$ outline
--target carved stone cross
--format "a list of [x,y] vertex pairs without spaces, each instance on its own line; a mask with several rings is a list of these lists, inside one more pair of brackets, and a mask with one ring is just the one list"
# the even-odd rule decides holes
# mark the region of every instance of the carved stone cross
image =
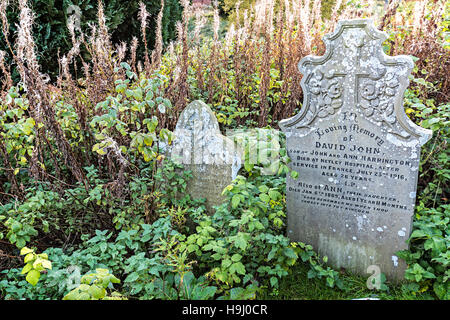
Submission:
[[325,36],[326,52],[322,57],[307,56],[300,61],[299,68],[303,76],[301,83],[304,94],[304,103],[298,115],[280,122],[281,129],[286,133],[288,154],[292,160],[291,167],[299,173],[299,179],[287,178],[288,232],[292,240],[310,243],[323,255],[327,255],[332,266],[345,268],[364,275],[375,266],[392,279],[402,279],[406,264],[396,256],[396,251],[408,248],[406,242],[410,235],[416,195],[420,148],[431,136],[432,132],[417,126],[405,114],[402,103],[404,92],[409,83],[408,77],[413,67],[412,59],[407,56],[390,57],[384,54],[382,47],[386,34],[377,30],[370,19],[341,20],[333,33]]

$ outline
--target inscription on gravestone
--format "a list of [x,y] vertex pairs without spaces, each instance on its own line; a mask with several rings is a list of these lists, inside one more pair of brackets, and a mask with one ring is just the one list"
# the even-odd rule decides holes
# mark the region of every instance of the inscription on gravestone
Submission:
[[174,161],[183,164],[185,170],[191,170],[193,176],[187,183],[187,192],[194,198],[206,198],[206,207],[209,213],[213,213],[213,207],[221,204],[226,199],[221,195],[224,188],[234,180],[241,165],[241,156],[239,152],[235,147],[234,142],[221,134],[217,119],[209,106],[199,100],[190,103],[183,111],[178,120],[174,133],[175,137],[172,148],[171,157]]
[[370,265],[376,265],[390,279],[397,280],[402,279],[406,265],[394,253],[407,248],[406,241],[410,235],[415,202],[420,152],[420,148],[431,136],[431,132],[415,125],[404,113],[402,102],[404,92],[408,85],[408,77],[413,67],[412,59],[407,56],[388,57],[382,51],[382,43],[386,38],[385,33],[376,30],[371,19],[341,20],[333,33],[325,36],[326,52],[322,57],[307,56],[300,61],[299,68],[303,76],[301,83],[304,94],[304,104],[299,114],[280,123],[280,127],[286,133],[288,154],[292,160],[290,167],[299,173],[299,179],[287,178],[288,233],[292,240],[309,243],[323,255],[327,255],[331,264],[365,275]]

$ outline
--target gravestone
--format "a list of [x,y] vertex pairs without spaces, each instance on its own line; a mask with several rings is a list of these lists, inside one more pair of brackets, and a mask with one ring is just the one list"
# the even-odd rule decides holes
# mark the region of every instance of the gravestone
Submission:
[[200,100],[197,100],[192,102],[185,108],[180,116],[174,131],[174,139],[171,152],[171,157],[174,161],[183,165],[185,169],[192,171],[192,177],[187,183],[187,193],[194,198],[205,198],[207,211],[213,214],[213,207],[222,204],[225,198],[222,194],[224,188],[230,184],[236,177],[241,165],[241,156],[233,141],[221,134],[217,120],[210,107]]
[[288,154],[291,159],[291,168],[299,173],[298,179],[287,177],[288,234],[292,240],[309,243],[322,255],[328,256],[330,264],[364,275],[377,268],[391,280],[402,279],[406,264],[396,256],[396,252],[407,248],[407,240],[411,232],[416,193],[420,152],[420,148],[431,136],[432,132],[417,126],[406,116],[402,103],[403,97],[413,65],[411,58],[407,56],[390,57],[383,53],[382,44],[387,37],[385,33],[376,30],[371,19],[341,20],[333,33],[325,36],[326,52],[322,57],[308,56],[300,61],[299,68],[303,76],[301,83],[304,94],[303,108],[293,117],[280,122],[281,129],[286,133]]

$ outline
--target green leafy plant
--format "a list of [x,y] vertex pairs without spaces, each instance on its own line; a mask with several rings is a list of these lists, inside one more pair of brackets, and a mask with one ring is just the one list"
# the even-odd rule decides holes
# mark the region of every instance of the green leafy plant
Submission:
[[105,269],[98,268],[94,273],[90,273],[85,275],[81,278],[81,282],[80,286],[74,289],[64,296],[63,300],[123,300],[124,298],[117,292],[113,292],[108,295],[107,289],[113,289],[113,283],[120,283],[119,279],[109,272],[109,270]]
[[[130,83],[130,79],[116,81],[116,96],[111,96],[96,106],[96,110],[102,110],[104,113],[100,116],[94,116],[90,124],[92,128],[98,128],[98,132],[95,136],[99,142],[93,146],[92,150],[101,155],[105,155],[110,148],[119,161],[127,161],[122,157],[121,159],[121,153],[127,154],[127,147],[118,145],[114,139],[117,135],[131,139],[129,150],[135,154],[138,153],[143,156],[144,161],[148,162],[158,158],[160,161],[158,147],[161,142],[170,144],[173,138],[171,132],[165,128],[158,128],[158,119],[157,114],[165,114],[172,106],[169,100],[162,97],[163,90],[162,86],[165,80],[163,75],[156,74],[155,76],[149,79],[143,78],[138,81]],[[132,79],[137,77],[131,70],[131,67],[125,63],[121,63],[122,66]]]
[[[420,165],[418,193],[419,195],[414,217],[413,230],[409,240],[410,249],[399,252],[398,256],[406,261],[408,267],[405,273],[405,278],[411,282],[404,287],[414,294],[421,293],[428,293],[440,299],[449,299],[449,280],[450,273],[448,272],[450,248],[448,229],[449,219],[448,190],[449,190],[448,181],[450,177],[448,140],[450,136],[449,125],[450,108],[448,103],[436,104],[434,99],[422,100],[420,89],[416,87],[405,92],[405,103],[406,111],[411,118],[425,128],[433,130],[433,138],[423,147]],[[434,84],[421,78],[411,77],[411,80],[432,92],[438,91]]]
[[289,239],[283,235],[285,220],[285,203],[284,178],[269,176],[257,176],[251,180],[239,175],[233,183],[223,191],[229,201],[216,208],[215,215],[203,217],[198,220],[197,232],[188,236],[186,243],[186,250],[195,254],[199,267],[209,269],[207,275],[219,285],[220,291],[228,295],[230,289],[237,286],[256,284],[266,278],[271,287],[278,287],[279,279],[287,275],[290,269],[300,257],[304,261],[310,263],[312,267],[310,277],[325,277],[329,285],[342,287],[342,283],[339,279],[338,273],[330,268],[323,268],[311,246],[297,243],[291,243]]
[[418,287],[411,287],[414,292],[422,292],[432,290],[439,299],[449,300],[450,285],[450,273],[449,269],[450,261],[450,235],[448,232],[448,225],[450,221],[450,205],[443,205],[436,209],[420,207],[416,215],[414,223],[414,229],[409,240],[412,249],[398,252],[399,257],[407,261],[408,267],[405,273],[405,278],[419,285]]
[[124,282],[131,288],[131,294],[139,293],[142,289],[146,293],[142,296],[148,299],[199,299],[203,300],[212,298],[215,295],[217,287],[213,286],[209,286],[207,281],[204,276],[196,277],[191,270],[195,261],[189,261],[185,247],[179,240],[183,239],[183,235],[175,234],[167,240],[161,239],[155,243],[155,256],[149,259],[144,257],[143,253],[137,255],[132,257],[127,260],[128,265],[126,269],[129,274]]
[[42,272],[47,269],[52,269],[52,264],[50,260],[48,260],[48,256],[46,253],[36,254],[34,250],[26,247],[23,247],[20,252],[20,254],[25,256],[24,259],[24,263],[26,263],[21,272],[21,274],[26,274],[26,281],[35,286],[38,282]]

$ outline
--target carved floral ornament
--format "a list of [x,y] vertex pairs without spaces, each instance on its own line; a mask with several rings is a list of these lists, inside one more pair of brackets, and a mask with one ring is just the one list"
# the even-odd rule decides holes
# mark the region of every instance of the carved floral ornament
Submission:
[[343,89],[342,86],[342,81],[335,77],[328,79],[323,75],[325,74],[318,69],[313,72],[308,84],[310,93],[311,93],[312,97],[311,105],[317,108],[315,112],[317,116],[322,118],[335,113],[335,111],[341,107],[343,103],[341,97]]
[[374,120],[380,122],[384,121],[390,124],[396,123],[396,118],[394,114],[394,98],[397,93],[399,85],[398,77],[392,72],[388,72],[381,80],[364,79],[361,83],[359,92],[362,99],[358,105],[362,110],[366,117],[370,117]]

